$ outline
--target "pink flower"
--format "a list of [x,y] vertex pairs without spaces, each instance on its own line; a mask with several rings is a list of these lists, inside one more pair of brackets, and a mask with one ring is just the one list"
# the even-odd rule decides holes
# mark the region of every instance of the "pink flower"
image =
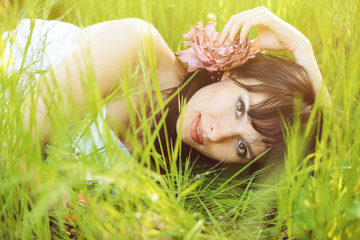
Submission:
[[182,61],[188,63],[188,72],[192,72],[201,69],[206,69],[210,72],[219,71],[224,71],[238,67],[249,61],[247,60],[255,57],[257,52],[252,52],[252,46],[248,39],[248,37],[241,45],[234,42],[230,42],[227,40],[222,44],[217,43],[221,35],[215,30],[216,22],[210,22],[204,29],[202,22],[198,22],[199,26],[193,26],[189,32],[183,35],[183,37],[190,41],[183,42],[187,45],[191,47],[191,48],[175,53],[180,59]]

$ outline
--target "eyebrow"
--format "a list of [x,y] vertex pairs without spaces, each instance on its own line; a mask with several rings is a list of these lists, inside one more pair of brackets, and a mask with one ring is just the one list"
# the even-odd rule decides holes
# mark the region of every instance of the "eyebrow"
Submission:
[[[250,144],[245,140],[244,140],[247,146],[248,146],[250,158],[251,160],[254,159],[255,155],[254,157],[254,153],[253,149],[252,149]],[[250,105],[248,101],[248,105],[245,110],[246,110],[245,113],[250,124],[252,126],[249,116],[247,113],[250,108]]]
[[250,144],[245,140],[243,139],[245,138],[242,138],[246,145],[249,151],[250,158],[251,160],[254,159],[254,154],[253,149],[252,149]]

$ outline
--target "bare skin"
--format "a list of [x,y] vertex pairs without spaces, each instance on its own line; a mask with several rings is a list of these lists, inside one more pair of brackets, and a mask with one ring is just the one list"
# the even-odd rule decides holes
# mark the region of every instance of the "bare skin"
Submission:
[[309,75],[316,93],[323,91],[324,105],[328,105],[332,103],[326,87],[322,88],[322,76],[316,61],[310,41],[298,30],[275,15],[263,6],[259,6],[259,7],[241,12],[232,16],[222,30],[220,42],[224,42],[227,38],[231,41],[238,39],[241,44],[243,42],[251,28],[256,27],[258,28],[258,36],[252,41],[254,49],[261,49],[279,51],[290,51],[293,55],[297,64],[303,66]]
[[[231,71],[227,71],[220,82],[208,85],[195,93],[186,106],[183,120],[178,118],[177,127],[177,131],[182,133],[182,141],[209,157],[224,162],[233,162],[247,163],[266,150],[267,148],[266,144],[261,141],[261,134],[256,131],[251,124],[248,117],[247,112],[251,105],[262,103],[266,99],[264,95],[249,92],[245,89],[237,85],[227,76]],[[256,80],[247,80],[248,84],[256,83]],[[196,133],[196,125],[198,125],[198,132]],[[179,127],[182,120],[181,130]]]
[[[229,71],[226,71],[220,83],[212,84],[201,89],[191,98],[186,107],[182,127],[181,125],[182,140],[189,145],[210,158],[225,162],[237,162],[246,163],[263,152],[266,148],[265,144],[260,140],[261,136],[252,126],[247,116],[247,111],[249,106],[263,101],[264,97],[258,94],[250,93],[235,84],[227,78]],[[225,26],[221,34],[220,43],[226,40],[243,42],[252,27],[258,27],[258,36],[252,41],[254,49],[281,50],[288,50],[293,54],[297,63],[305,68],[309,75],[316,93],[320,91],[322,84],[322,77],[312,50],[311,44],[307,38],[295,28],[277,17],[264,7],[259,7],[236,14],[232,16]],[[243,100],[243,109],[242,114],[235,114],[239,95]],[[179,118],[177,129],[179,133],[180,118]],[[254,80],[249,78],[247,81],[251,84]],[[326,96],[330,102],[327,91],[325,88]]]
[[[161,90],[171,89],[178,86],[186,74],[186,70],[154,27],[144,21],[136,19],[124,19],[96,24],[83,29],[74,36],[74,42],[80,47],[63,60],[60,64],[55,67],[53,72],[57,83],[64,94],[72,94],[79,110],[88,105],[86,91],[83,87],[81,77],[87,70],[87,62],[91,63],[100,97],[104,98],[122,81],[121,77],[124,71],[135,71],[136,66],[140,65],[139,52],[146,55],[145,46],[148,39],[152,41],[157,67],[157,79]],[[317,65],[309,40],[299,31],[279,18],[263,7],[259,7],[233,15],[222,31],[222,42],[226,39],[243,41],[251,27],[259,27],[258,37],[253,42],[255,48],[273,50],[287,50],[293,53],[296,62],[304,67],[310,76],[315,90],[319,91],[322,84],[321,74]],[[231,141],[226,137],[216,138],[210,123],[211,117],[206,120],[208,124],[206,141],[212,145],[204,145],[192,142],[194,138],[189,131],[194,117],[190,110],[190,115],[186,115],[181,130],[183,141],[196,148],[205,154],[219,160],[223,159],[219,153],[229,148],[235,154],[236,139],[243,139],[244,133],[254,146],[249,148],[247,155],[240,158],[230,155],[226,157],[229,161],[246,161],[264,151],[264,146],[258,143],[256,135],[249,127],[249,122],[242,118],[231,127],[239,130]],[[124,99],[107,103],[107,122],[117,135],[126,143],[126,139],[121,136],[119,129],[129,124],[128,106]],[[41,90],[36,112],[38,130],[45,124],[48,111],[43,100],[50,97],[51,93],[44,88],[40,88]],[[189,108],[199,112],[205,110],[203,103],[204,97],[195,101],[189,102]],[[45,125],[41,132],[40,136],[42,144],[48,142],[51,136],[51,130],[49,125]],[[51,82],[53,74],[49,71],[41,80],[41,84],[48,84],[53,87]],[[140,80],[138,84],[140,89],[145,85],[144,77],[139,73]],[[139,106],[140,95],[134,98],[134,107]],[[248,97],[249,101],[256,101],[257,97]],[[207,116],[214,116],[211,111],[216,108],[210,109]],[[164,91],[162,97],[166,99],[168,94]],[[245,128],[246,132],[239,133],[241,128]],[[234,96],[242,91],[238,89]],[[235,103],[231,103],[232,109]]]
[[[56,82],[65,95],[70,93],[74,98],[78,108],[81,109],[88,104],[86,101],[86,93],[83,87],[82,82],[81,75],[86,72],[87,62],[91,63],[95,74],[98,88],[101,98],[105,98],[110,92],[121,80],[121,76],[124,70],[130,71],[140,64],[138,56],[139,51],[144,53],[144,39],[150,38],[154,45],[157,62],[158,79],[161,90],[175,87],[179,85],[180,81],[186,73],[185,69],[175,56],[157,31],[150,24],[138,19],[125,19],[97,24],[81,30],[74,38],[74,42],[80,47],[60,62],[53,70],[53,73],[49,71],[40,80],[40,87],[41,91],[37,107],[36,114],[38,129],[43,129],[40,135],[43,145],[49,141],[51,134],[51,129],[47,126],[43,127],[46,120],[47,110],[44,99],[51,97],[46,87],[41,87],[47,84],[52,85],[52,73],[56,77]],[[129,122],[126,102],[122,100],[113,101],[107,105],[107,121],[112,129],[118,131],[118,125],[125,125]],[[134,98],[135,105],[139,104],[139,99]],[[139,80],[140,85],[145,83]],[[123,33],[127,33],[125,38]],[[90,60],[88,54],[85,53],[90,53]]]

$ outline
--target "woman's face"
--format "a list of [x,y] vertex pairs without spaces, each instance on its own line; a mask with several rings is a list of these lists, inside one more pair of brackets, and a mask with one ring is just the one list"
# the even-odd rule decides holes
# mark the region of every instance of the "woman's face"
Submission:
[[[245,89],[238,86],[229,77],[227,71],[220,82],[208,85],[195,93],[186,105],[184,116],[181,128],[181,135],[182,141],[203,154],[218,161],[229,162],[236,162],[245,163],[257,156],[267,149],[266,145],[261,140],[261,135],[252,127],[247,114],[248,106],[263,102],[266,96],[249,92]],[[180,117],[177,121],[177,132],[179,132],[180,122]],[[249,80],[245,83],[250,83],[255,80]]]

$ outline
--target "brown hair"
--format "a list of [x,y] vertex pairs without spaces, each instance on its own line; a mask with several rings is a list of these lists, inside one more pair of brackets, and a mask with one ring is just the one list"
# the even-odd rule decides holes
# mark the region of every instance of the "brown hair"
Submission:
[[[242,66],[231,71],[229,76],[238,85],[246,89],[250,92],[260,93],[266,95],[266,101],[249,107],[248,114],[250,120],[253,127],[257,131],[263,136],[262,141],[270,148],[283,151],[285,147],[283,132],[284,122],[291,125],[295,119],[299,118],[302,127],[305,127],[310,116],[315,100],[316,95],[306,70],[301,66],[282,57],[271,55],[260,54]],[[190,77],[194,78],[179,92],[179,96],[188,101],[199,89],[212,83],[209,73],[205,70],[201,70],[195,74],[190,73],[185,77],[184,82]],[[173,98],[166,107],[169,111],[166,117],[166,125],[168,136],[173,143],[176,138],[176,124],[179,114],[179,98]],[[214,161],[192,149],[183,142],[182,149],[182,157],[185,158],[189,156],[194,159],[197,158],[206,162],[210,162]],[[164,134],[163,128],[159,136],[159,140],[163,147],[166,140]],[[256,79],[255,84],[246,84],[246,79]],[[160,152],[159,143],[156,143],[157,152]],[[295,108],[299,110],[297,115]]]

